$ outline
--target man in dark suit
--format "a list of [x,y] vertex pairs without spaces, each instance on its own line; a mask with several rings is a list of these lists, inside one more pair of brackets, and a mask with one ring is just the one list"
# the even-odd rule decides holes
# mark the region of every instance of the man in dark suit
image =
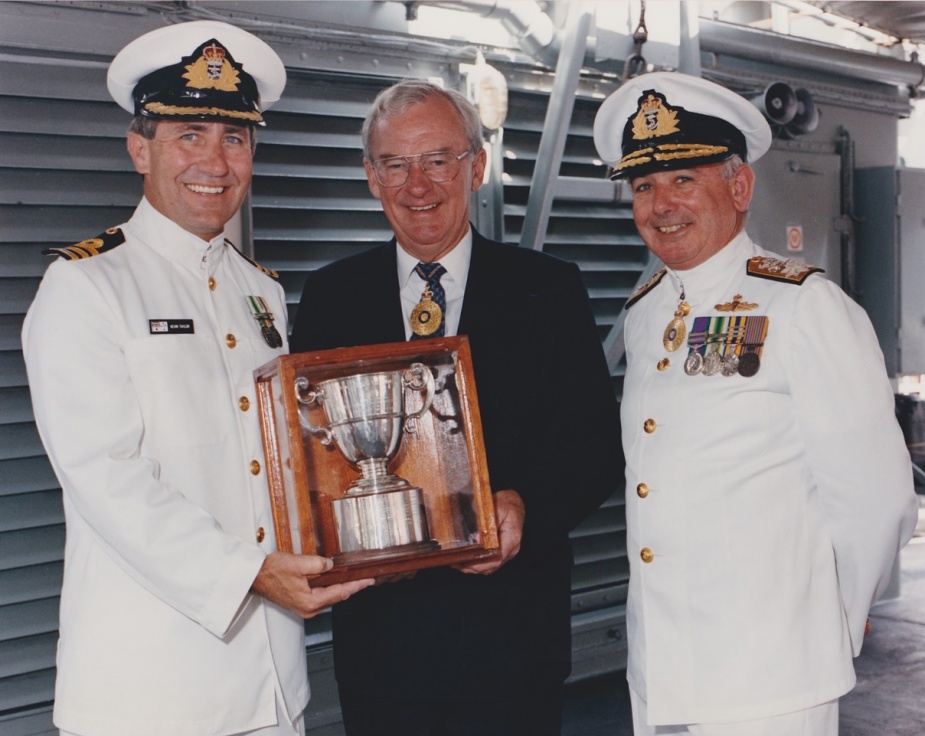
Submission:
[[350,736],[551,735],[560,733],[563,685],[570,669],[570,571],[573,558],[567,533],[618,488],[623,471],[618,409],[587,295],[575,264],[483,238],[469,224],[470,196],[481,184],[486,162],[478,114],[464,96],[423,81],[404,81],[379,94],[363,126],[364,164],[371,192],[380,200],[395,234],[394,240],[311,273],[306,282],[290,342],[294,352],[399,341],[413,337],[464,334],[469,337],[501,547],[499,561],[417,572],[416,576],[368,589],[334,609],[334,656],[345,726]]

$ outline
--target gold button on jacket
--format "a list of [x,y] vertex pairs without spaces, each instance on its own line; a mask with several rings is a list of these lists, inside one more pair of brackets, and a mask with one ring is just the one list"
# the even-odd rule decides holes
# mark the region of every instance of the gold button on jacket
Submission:
[[647,564],[652,562],[654,559],[654,552],[650,548],[644,547],[640,552],[640,556],[643,562]]

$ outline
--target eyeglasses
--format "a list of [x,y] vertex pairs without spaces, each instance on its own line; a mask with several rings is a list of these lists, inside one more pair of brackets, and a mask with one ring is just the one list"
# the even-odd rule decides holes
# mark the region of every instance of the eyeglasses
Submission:
[[432,182],[438,183],[453,180],[459,173],[462,159],[471,153],[466,151],[458,155],[450,151],[437,151],[408,156],[393,156],[382,158],[372,162],[372,167],[379,185],[389,188],[403,186],[407,181],[409,176],[412,163],[417,162],[426,177]]

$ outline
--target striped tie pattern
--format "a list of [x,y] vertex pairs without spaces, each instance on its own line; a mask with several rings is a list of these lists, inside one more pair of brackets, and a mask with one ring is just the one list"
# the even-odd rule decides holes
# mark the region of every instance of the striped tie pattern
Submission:
[[[419,339],[423,337],[445,337],[446,297],[444,289],[440,283],[440,279],[447,270],[438,262],[427,263],[419,262],[415,267],[415,271],[421,278],[427,282],[428,289],[431,293],[430,298],[440,309],[440,320],[438,328],[428,334],[418,334],[417,330],[413,331],[411,339]],[[422,296],[422,301],[427,297]]]

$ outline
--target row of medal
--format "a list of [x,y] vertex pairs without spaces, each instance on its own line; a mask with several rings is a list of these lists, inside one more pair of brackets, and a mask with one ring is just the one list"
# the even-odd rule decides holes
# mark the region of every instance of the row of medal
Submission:
[[752,377],[759,371],[762,350],[768,327],[768,318],[764,316],[716,316],[695,318],[688,340],[689,352],[684,364],[684,370],[689,375],[703,374],[707,376],[721,374],[728,377],[737,374],[744,377]]
[[[729,377],[735,375],[746,377],[754,376],[760,368],[763,345],[767,334],[769,319],[765,316],[714,316],[695,318],[687,343],[689,350],[684,366],[685,373],[692,376],[700,374],[710,376],[718,374]],[[671,351],[682,345],[684,329],[683,321],[678,325],[680,314],[676,316],[665,333],[665,347]]]

